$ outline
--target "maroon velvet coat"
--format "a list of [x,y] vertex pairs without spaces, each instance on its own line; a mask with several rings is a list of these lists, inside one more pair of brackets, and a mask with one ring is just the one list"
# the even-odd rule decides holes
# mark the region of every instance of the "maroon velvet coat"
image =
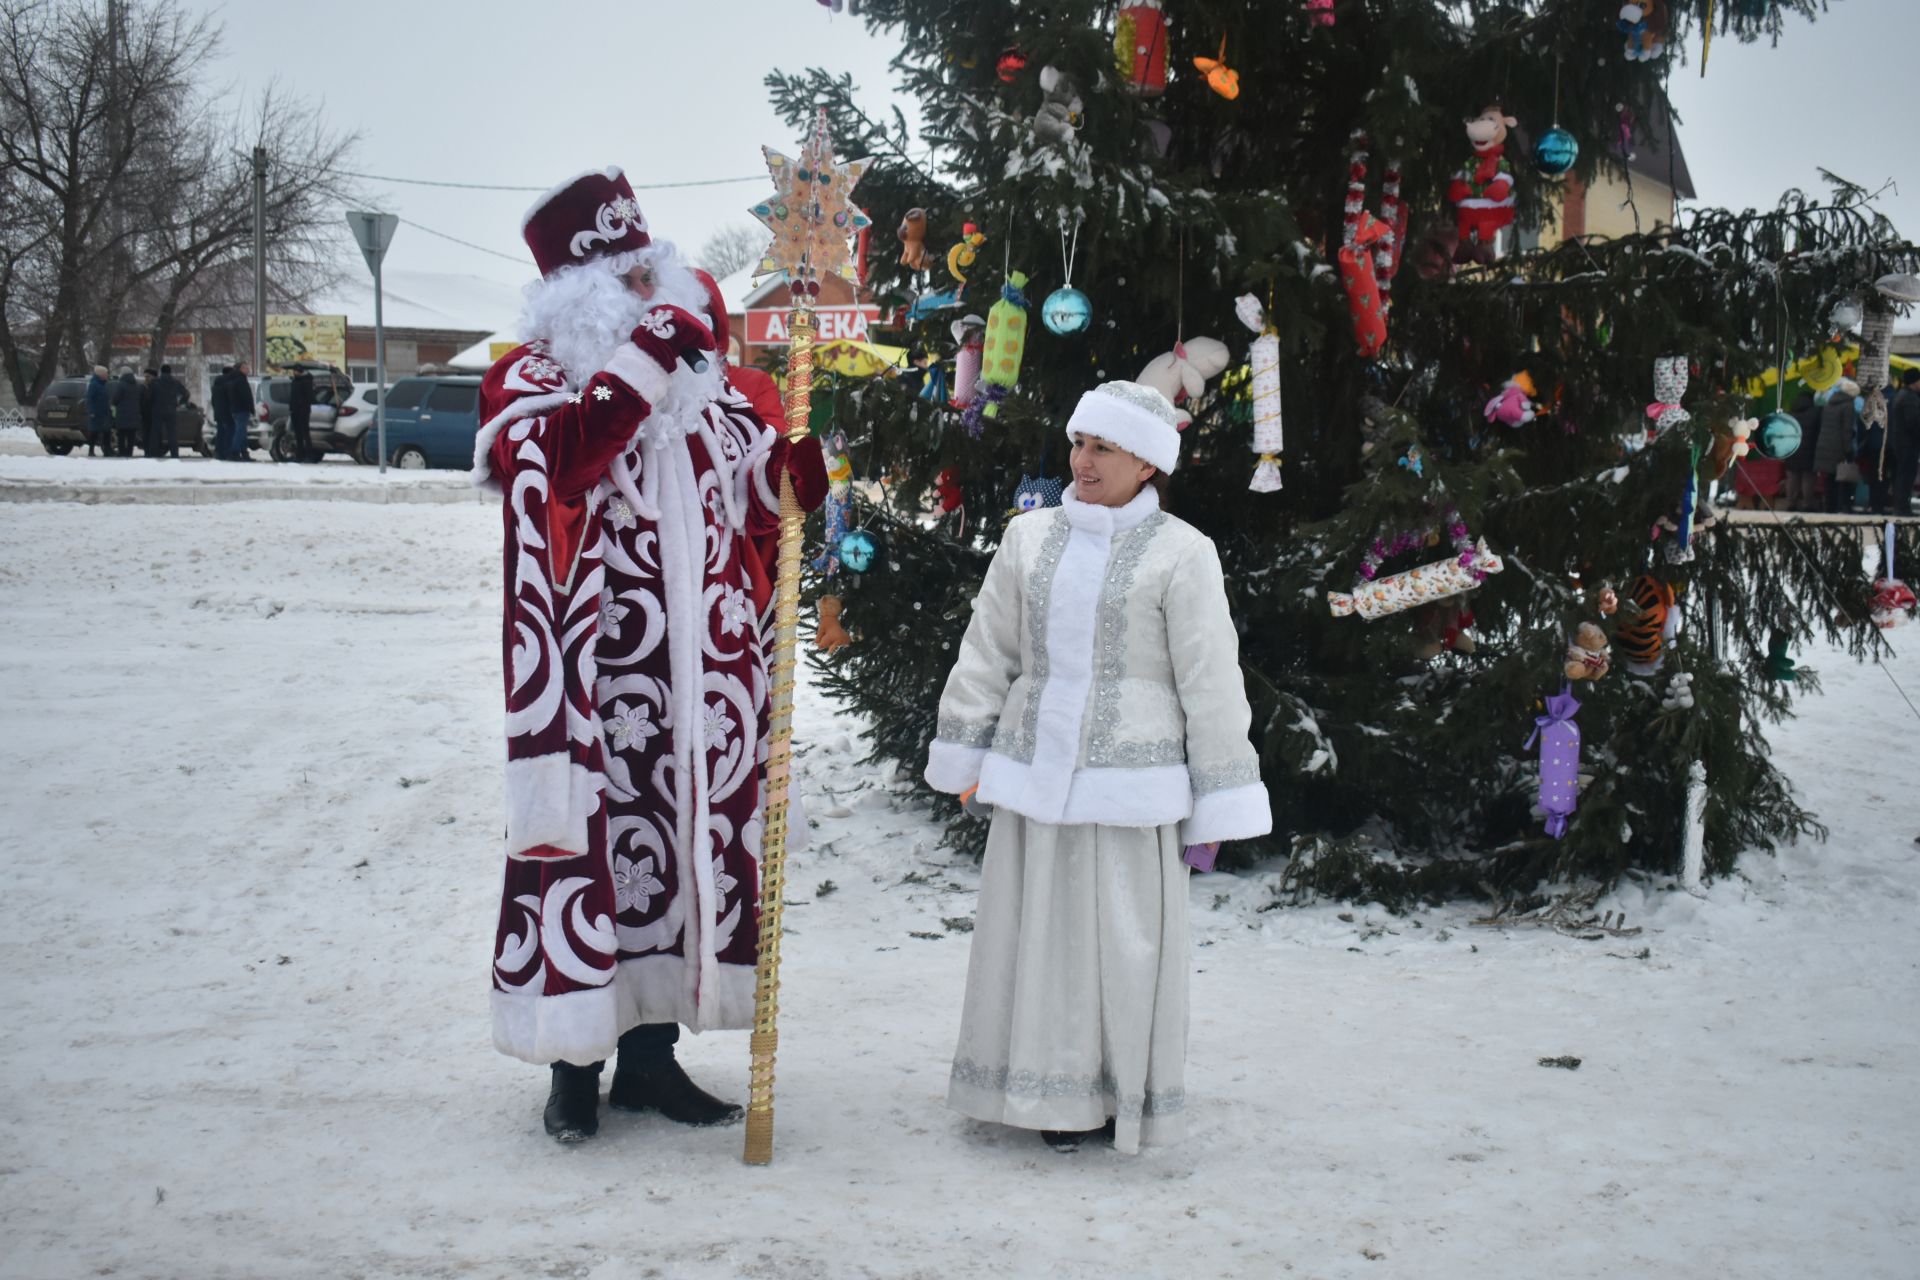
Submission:
[[534,1062],[603,1060],[624,1030],[643,1022],[680,1022],[696,1030],[748,1027],[752,1015],[768,693],[761,620],[777,528],[777,481],[789,447],[720,372],[668,371],[629,343],[582,382],[534,343],[502,356],[484,379],[475,479],[503,491],[506,607],[503,630],[507,741],[507,863],[493,969],[494,1036],[500,1051]]

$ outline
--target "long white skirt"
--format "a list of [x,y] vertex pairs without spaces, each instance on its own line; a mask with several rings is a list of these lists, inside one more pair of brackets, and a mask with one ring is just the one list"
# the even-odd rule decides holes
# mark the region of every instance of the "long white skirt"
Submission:
[[949,1089],[949,1105],[975,1119],[1031,1129],[1091,1130],[1115,1119],[1115,1148],[1133,1154],[1143,1142],[1169,1144],[1184,1136],[1184,1068],[1189,1006],[1188,870],[1183,863],[1177,825],[1146,828],[1043,824],[1001,808],[993,817],[983,868],[961,1028]]

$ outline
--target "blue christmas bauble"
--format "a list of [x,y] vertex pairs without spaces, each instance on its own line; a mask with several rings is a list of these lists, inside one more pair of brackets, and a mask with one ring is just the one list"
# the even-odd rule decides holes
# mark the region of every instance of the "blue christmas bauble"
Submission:
[[871,565],[877,550],[875,542],[871,535],[863,530],[852,530],[845,534],[839,542],[838,553],[841,563],[854,573],[864,573]]
[[1763,418],[1758,435],[1761,452],[1769,458],[1779,460],[1785,459],[1797,451],[1802,441],[1802,432],[1800,424],[1791,414],[1776,410]]
[[1533,155],[1533,166],[1538,173],[1548,177],[1559,177],[1571,170],[1579,156],[1579,144],[1573,134],[1556,124],[1543,133],[1535,144]]
[[1066,286],[1052,292],[1045,300],[1042,307],[1043,322],[1053,334],[1065,336],[1080,333],[1088,328],[1091,320],[1091,303],[1087,295],[1076,288]]

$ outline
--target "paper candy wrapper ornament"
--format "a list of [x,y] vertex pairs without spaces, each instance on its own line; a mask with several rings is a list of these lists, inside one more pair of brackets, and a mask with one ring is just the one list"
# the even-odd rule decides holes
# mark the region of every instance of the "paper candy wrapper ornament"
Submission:
[[1387,334],[1384,302],[1379,286],[1372,246],[1391,234],[1386,224],[1363,212],[1353,241],[1338,252],[1339,269],[1349,304],[1355,341],[1362,356],[1371,358],[1384,347]]
[[1503,560],[1489,551],[1483,538],[1471,553],[1438,561],[1392,576],[1361,584],[1353,593],[1328,592],[1330,611],[1337,618],[1357,613],[1368,621],[1469,591],[1479,585],[1487,575],[1504,571]]
[[1018,382],[1027,334],[1029,304],[1023,290],[1028,278],[1023,272],[1011,271],[1002,290],[1002,297],[990,309],[986,327],[979,381],[981,393],[971,401],[963,418],[963,426],[977,438],[983,429],[983,419],[997,418],[1000,405]]
[[982,369],[985,323],[978,315],[970,314],[952,323],[951,331],[960,348],[956,355],[952,407],[965,408],[973,402],[978,390],[978,382]]
[[1253,421],[1253,450],[1259,457],[1249,489],[1256,492],[1275,492],[1283,488],[1279,457],[1283,444],[1278,338],[1257,298],[1250,294],[1236,299],[1236,316],[1251,330],[1258,334],[1249,351]]
[[1578,805],[1578,776],[1581,742],[1580,731],[1573,718],[1582,705],[1572,694],[1570,685],[1564,685],[1562,692],[1546,699],[1546,714],[1536,717],[1536,730],[1524,746],[1530,749],[1537,739],[1540,744],[1539,806],[1546,815],[1545,832],[1556,840],[1565,836],[1568,819]]
[[838,545],[849,528],[848,512],[851,486],[851,466],[846,450],[846,442],[843,432],[836,430],[828,437],[825,448],[828,491],[823,507],[825,549],[812,566],[830,577],[839,569]]

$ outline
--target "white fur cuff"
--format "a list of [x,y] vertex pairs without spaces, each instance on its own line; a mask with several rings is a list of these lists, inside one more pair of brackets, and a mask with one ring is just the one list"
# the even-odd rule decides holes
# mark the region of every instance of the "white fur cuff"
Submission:
[[607,361],[604,371],[622,381],[651,405],[659,404],[668,388],[671,371],[664,369],[653,359],[629,341],[621,345]]
[[1257,782],[1197,797],[1192,814],[1181,825],[1181,843],[1190,845],[1225,840],[1250,838],[1267,834],[1272,830],[1271,806],[1264,783]]
[[987,754],[987,748],[964,746],[936,739],[930,745],[928,762],[924,776],[929,786],[944,793],[959,795],[978,783],[983,762]]

